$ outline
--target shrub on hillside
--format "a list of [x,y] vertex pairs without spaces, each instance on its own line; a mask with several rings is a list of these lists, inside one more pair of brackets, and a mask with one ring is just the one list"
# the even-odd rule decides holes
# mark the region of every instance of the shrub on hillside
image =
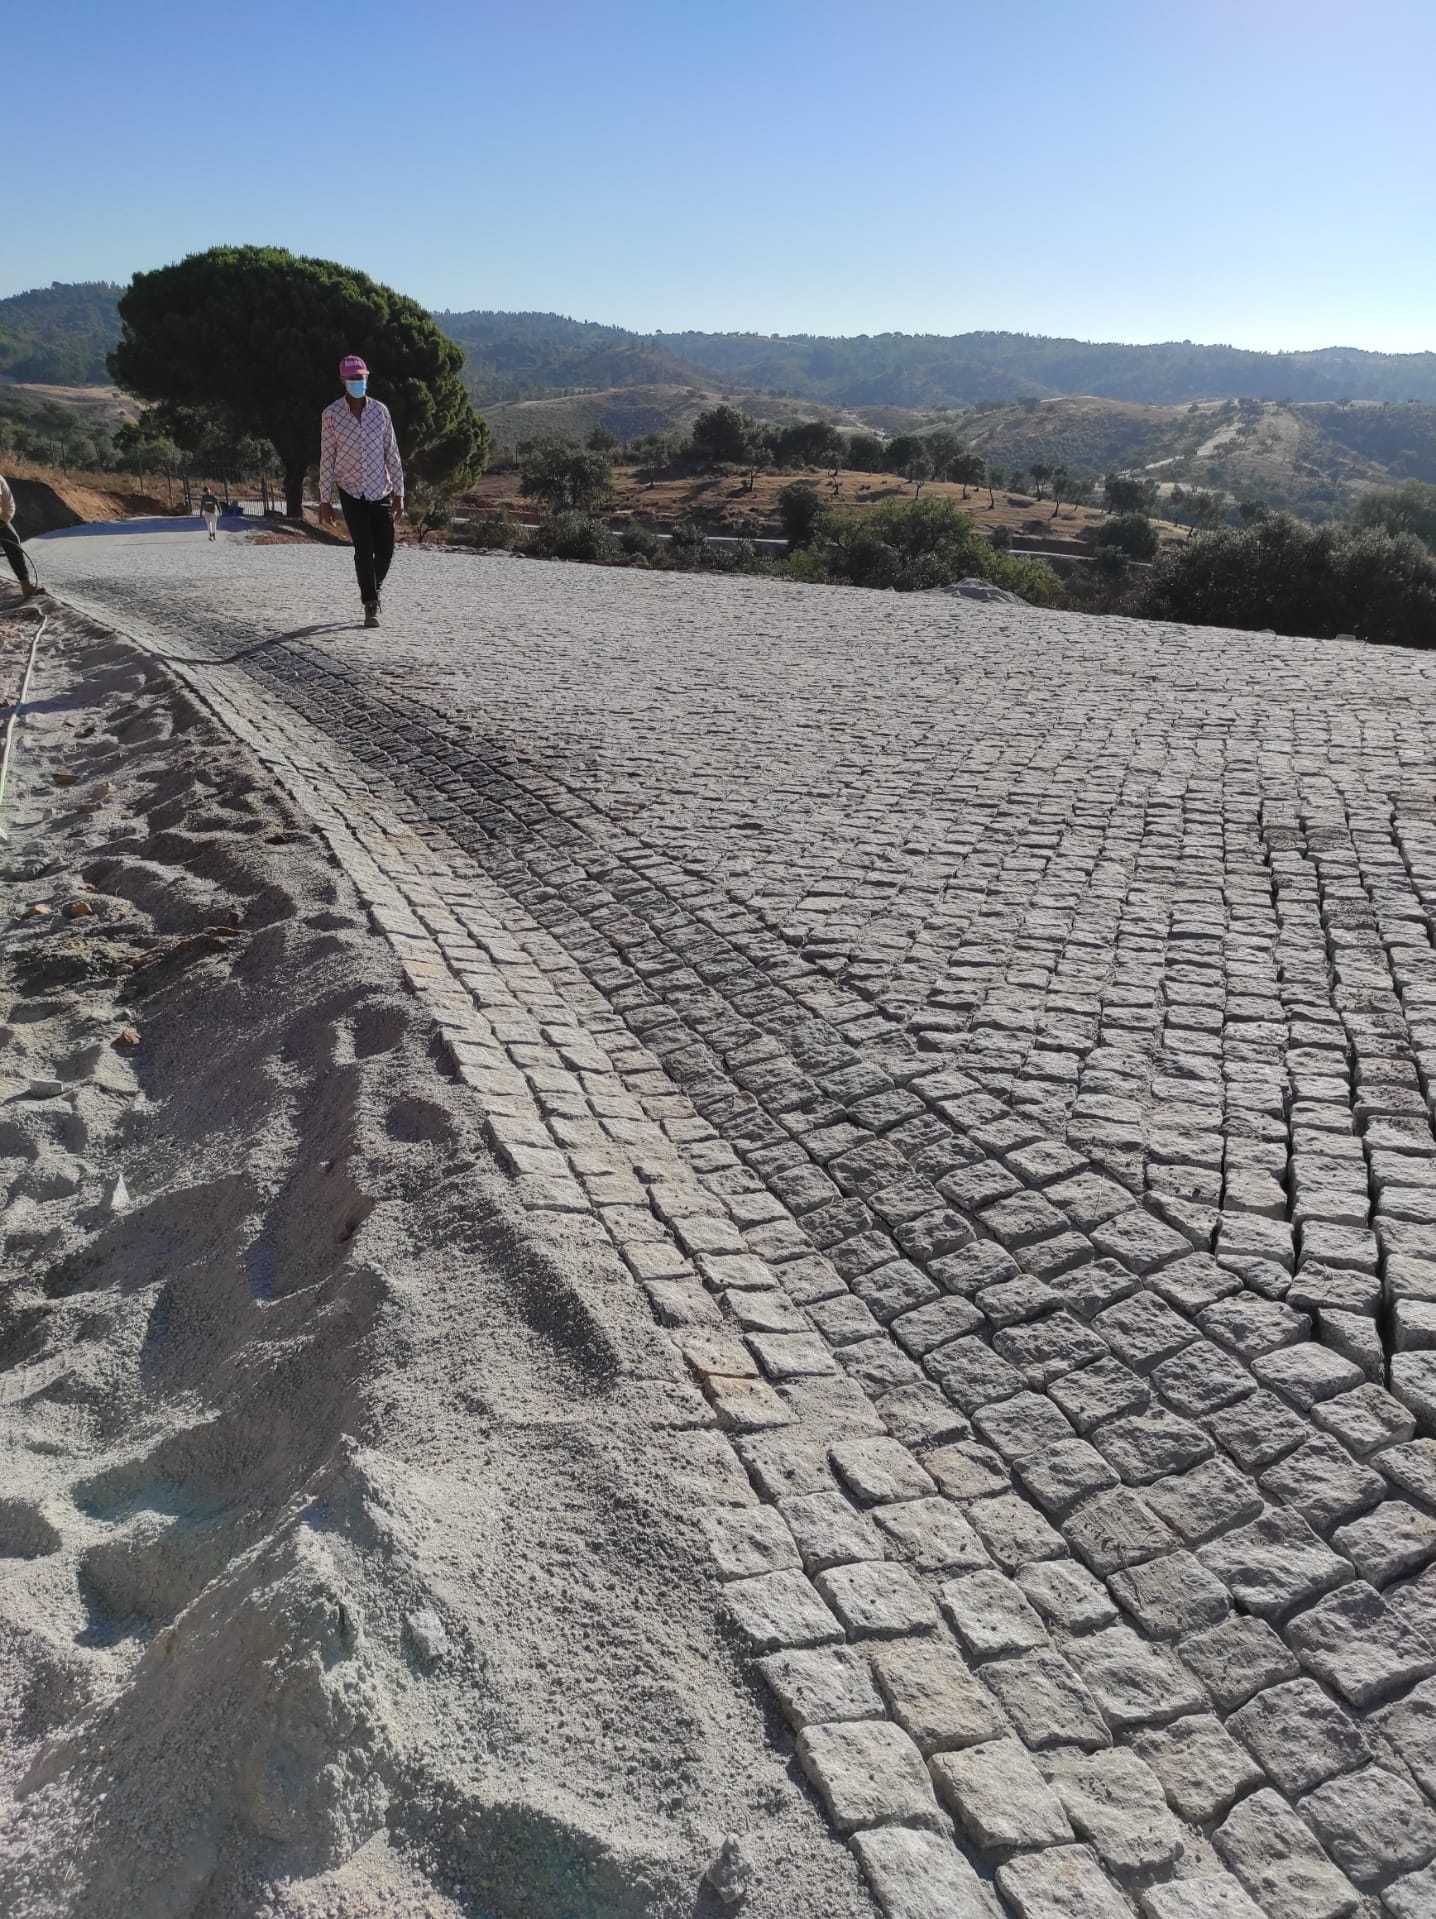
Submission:
[[1353,522],[1359,527],[1376,528],[1393,534],[1410,533],[1436,550],[1436,486],[1414,479],[1399,488],[1368,493],[1361,499],[1352,515]]
[[619,544],[624,554],[630,558],[642,558],[651,562],[658,554],[662,544],[655,533],[645,527],[631,526],[624,529],[619,536]]
[[966,577],[982,578],[1015,591],[1036,604],[1056,604],[1061,591],[1050,567],[996,551],[949,499],[891,501],[864,513],[829,512],[823,515],[818,528],[818,548],[830,581],[902,591],[920,591],[951,584]]
[[504,514],[492,517],[474,515],[469,521],[464,535],[471,544],[481,550],[497,550],[512,549],[519,541],[523,530]]
[[817,490],[810,481],[798,481],[784,487],[777,496],[777,506],[790,554],[810,545],[822,513],[822,503]]
[[1159,544],[1159,536],[1151,521],[1142,512],[1125,512],[1103,523],[1094,535],[1098,546],[1114,549],[1130,559],[1149,561],[1156,555]]
[[1350,632],[1370,641],[1426,647],[1436,645],[1436,559],[1411,535],[1334,525],[1312,528],[1285,516],[1274,516],[1251,527],[1218,533],[1168,550],[1158,562],[1141,597],[1141,609],[1148,617],[1320,637]]
[[611,563],[619,556],[619,545],[607,528],[586,515],[576,512],[558,513],[534,529],[529,536],[526,551],[534,557],[601,564]]

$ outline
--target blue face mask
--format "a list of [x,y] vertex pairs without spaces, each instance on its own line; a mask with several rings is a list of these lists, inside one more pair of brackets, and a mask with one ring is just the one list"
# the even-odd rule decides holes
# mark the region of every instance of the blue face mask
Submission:
[[356,379],[346,379],[344,383],[346,390],[350,397],[357,398],[365,398],[367,387],[367,378],[358,378]]

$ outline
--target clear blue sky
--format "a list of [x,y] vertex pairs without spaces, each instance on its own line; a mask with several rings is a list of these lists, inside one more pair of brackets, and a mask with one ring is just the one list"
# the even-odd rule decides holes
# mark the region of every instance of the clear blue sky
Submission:
[[996,328],[1134,341],[1184,337],[1271,348],[1345,344],[1401,350],[1436,347],[1436,5],[1427,0],[1200,0],[1182,7],[1141,0],[722,0],[387,0],[89,0],[16,8],[4,27],[6,212],[0,230],[0,294],[58,279],[118,279],[220,241],[269,242],[349,262],[435,306],[545,309],[632,326],[848,333]]

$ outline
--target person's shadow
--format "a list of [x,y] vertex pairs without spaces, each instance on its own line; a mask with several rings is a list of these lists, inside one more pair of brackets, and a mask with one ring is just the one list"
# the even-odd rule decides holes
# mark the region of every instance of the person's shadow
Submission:
[[268,636],[228,655],[189,656],[157,653],[151,655],[165,663],[213,666],[221,666],[242,662],[274,646],[300,641],[326,633],[363,630],[362,620],[317,623],[284,633]]

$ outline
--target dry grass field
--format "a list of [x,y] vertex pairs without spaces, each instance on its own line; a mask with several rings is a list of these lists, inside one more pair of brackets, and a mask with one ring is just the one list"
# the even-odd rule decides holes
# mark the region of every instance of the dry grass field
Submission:
[[[645,483],[634,467],[615,467],[609,516],[614,523],[641,522],[661,528],[691,517],[709,530],[770,536],[781,531],[776,500],[783,488],[800,477],[812,480],[825,504],[859,511],[892,500],[912,500],[912,485],[894,476],[839,469],[835,488],[829,473],[759,473],[750,492],[744,476],[735,471],[716,471]],[[1088,529],[1100,525],[1105,516],[1098,509],[1064,503],[1054,512],[1052,501],[997,488],[991,499],[986,487],[964,489],[956,483],[930,482],[923,485],[921,498],[949,498],[987,534],[1001,527],[1024,542],[1038,540],[1057,549],[1083,540]],[[523,499],[516,471],[487,474],[464,504],[485,513],[507,512],[525,520],[542,517],[535,501]],[[1186,538],[1186,530],[1167,521],[1157,522],[1163,541]]]

